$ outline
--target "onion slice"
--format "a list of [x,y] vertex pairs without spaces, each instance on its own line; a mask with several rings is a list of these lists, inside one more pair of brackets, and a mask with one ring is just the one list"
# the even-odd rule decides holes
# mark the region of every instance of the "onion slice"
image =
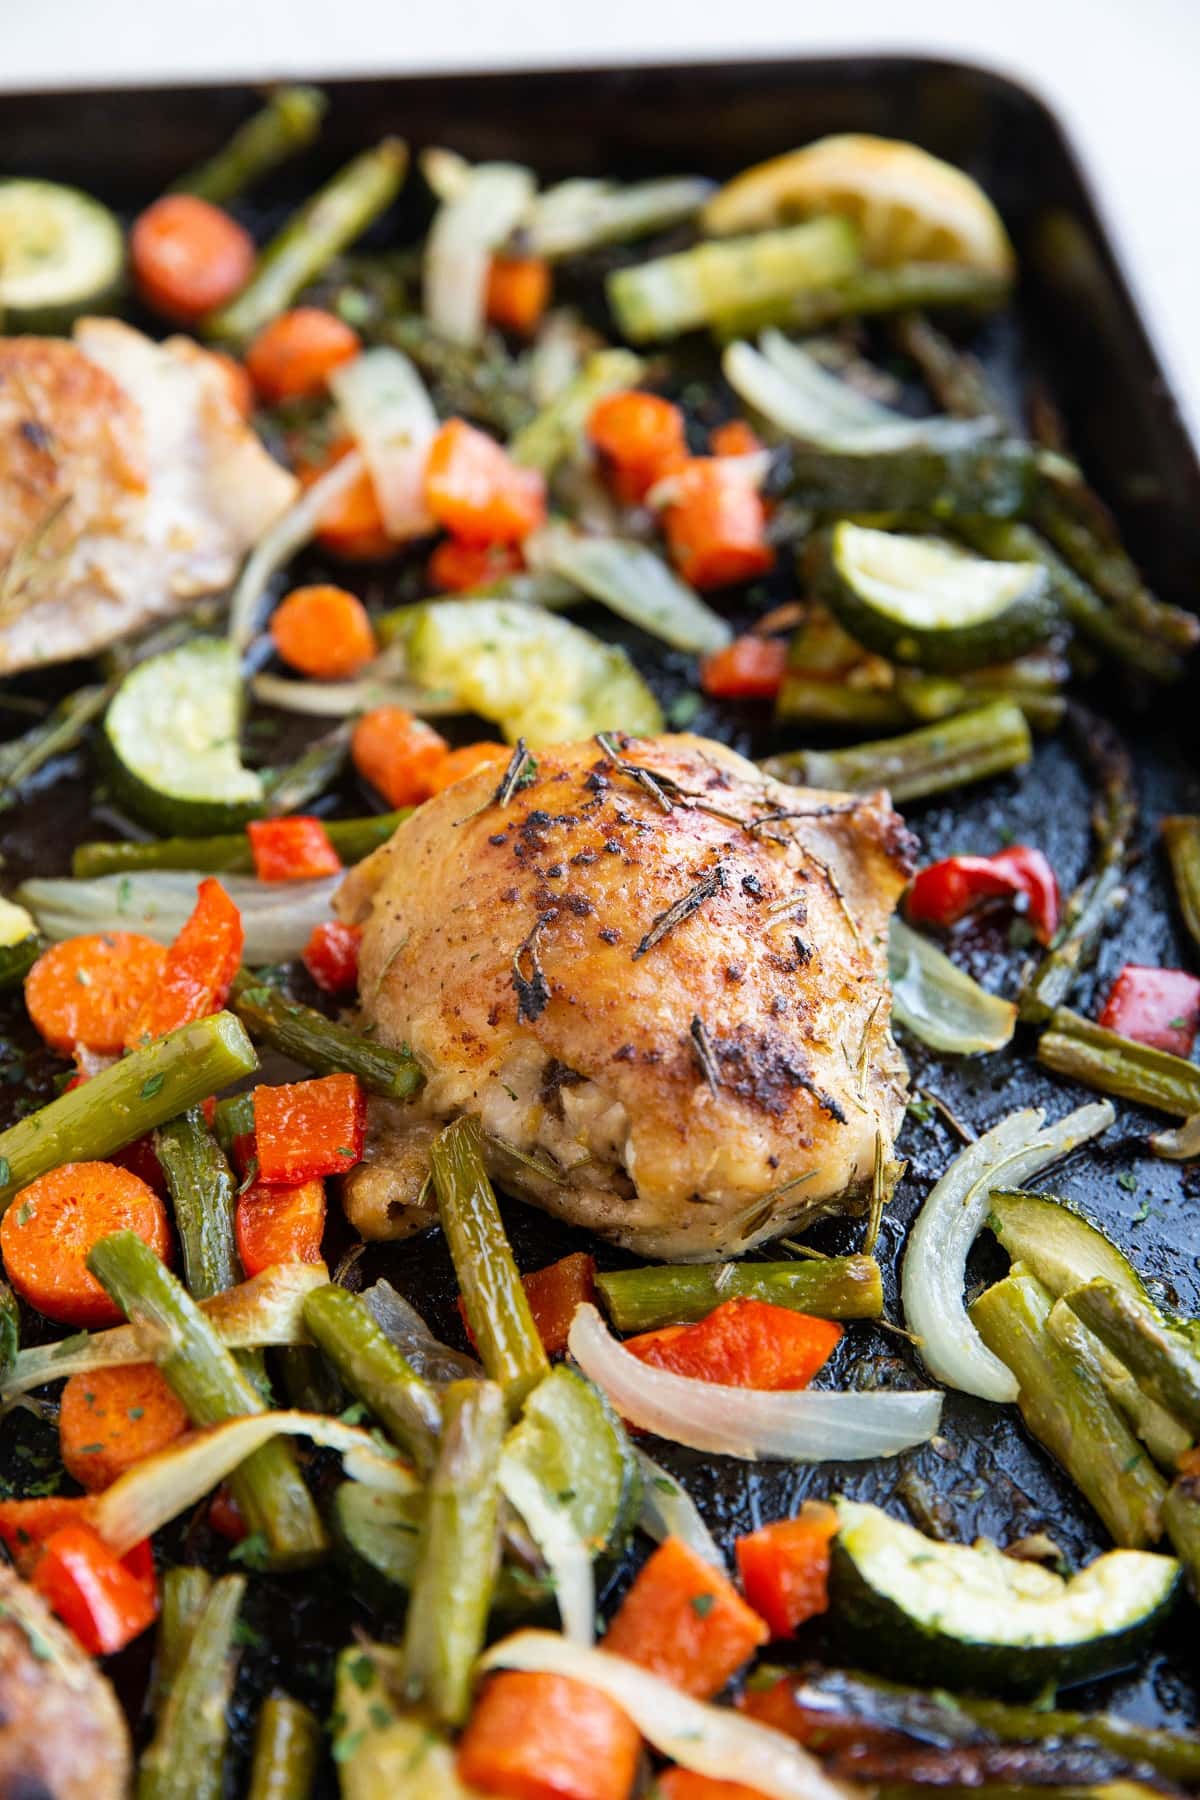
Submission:
[[789,1737],[730,1708],[700,1702],[643,1668],[609,1652],[571,1643],[557,1633],[524,1629],[499,1642],[486,1651],[476,1666],[481,1673],[501,1669],[547,1672],[577,1680],[608,1695],[658,1752],[685,1768],[713,1779],[741,1783],[770,1800],[846,1800],[846,1789],[826,1776],[817,1760]]
[[296,680],[268,673],[253,676],[249,685],[255,700],[288,712],[307,716],[341,719],[384,705],[395,705],[426,718],[462,713],[462,707],[449,692],[424,689],[392,672],[403,668],[403,660],[386,650],[356,679],[338,682]]
[[1178,1161],[1189,1161],[1200,1159],[1200,1114],[1193,1114],[1177,1126],[1161,1130],[1150,1136],[1149,1143],[1152,1153],[1157,1157]]
[[245,649],[255,634],[261,605],[272,577],[315,536],[326,512],[363,474],[367,465],[361,453],[355,449],[344,456],[314,482],[262,538],[246,560],[231,597],[228,635],[240,651]]
[[595,1599],[592,1560],[587,1548],[574,1528],[567,1505],[557,1501],[524,1458],[506,1451],[501,1458],[499,1480],[503,1495],[520,1516],[548,1568],[565,1636],[574,1644],[590,1646],[595,1638]]
[[839,1392],[820,1390],[769,1392],[714,1384],[654,1368],[630,1353],[610,1334],[595,1307],[585,1302],[576,1309],[569,1336],[569,1349],[577,1364],[606,1394],[626,1422],[697,1450],[754,1460],[762,1458],[787,1461],[860,1460],[890,1456],[928,1441],[938,1430],[943,1396],[935,1391]]
[[361,1297],[382,1331],[402,1353],[412,1368],[422,1379],[439,1386],[458,1380],[484,1380],[484,1371],[476,1360],[438,1340],[415,1307],[384,1278],[362,1291]]
[[531,171],[520,165],[498,162],[475,165],[437,210],[427,241],[424,270],[424,308],[431,325],[444,337],[464,345],[476,344],[483,332],[486,292],[492,253],[509,237],[532,200],[536,185]]
[[624,619],[675,648],[702,655],[719,650],[731,641],[733,633],[727,622],[714,611],[651,550],[635,541],[614,537],[584,536],[559,523],[545,527],[524,546],[532,567],[553,572],[603,604]]
[[959,1154],[929,1194],[910,1233],[903,1266],[901,1290],[907,1326],[918,1336],[920,1356],[931,1374],[951,1387],[999,1403],[1015,1402],[1019,1387],[1011,1371],[988,1349],[966,1313],[964,1298],[966,1260],[973,1242],[986,1221],[991,1192],[997,1187],[1018,1187],[1085,1142],[1108,1129],[1116,1115],[1108,1101],[1085,1105],[1048,1127],[1041,1109],[1027,1109],[1011,1114]]
[[425,503],[425,465],[439,424],[434,405],[413,362],[398,349],[382,346],[369,349],[333,371],[328,383],[345,424],[357,442],[369,470],[385,529],[390,537],[400,543],[432,532],[435,524]]
[[986,991],[923,936],[894,914],[889,928],[889,976],[892,987],[892,1019],[930,1047],[945,1053],[966,1054],[993,1052],[1006,1046],[1013,1036],[1017,1014],[1016,1005]]
[[634,1449],[643,1477],[642,1503],[638,1523],[640,1528],[658,1544],[668,1537],[676,1537],[712,1566],[725,1571],[725,1559],[687,1490],[670,1472],[642,1451]]

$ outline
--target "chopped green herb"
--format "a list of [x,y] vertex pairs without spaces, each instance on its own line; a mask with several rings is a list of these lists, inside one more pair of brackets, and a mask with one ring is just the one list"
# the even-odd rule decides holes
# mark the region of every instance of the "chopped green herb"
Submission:
[[359,1689],[364,1691],[372,1685],[376,1678],[376,1668],[371,1658],[364,1654],[347,1663],[347,1673]]
[[249,1534],[229,1551],[229,1562],[246,1563],[253,1566],[266,1560],[269,1550],[269,1546],[264,1532],[255,1531]]
[[153,1099],[163,1088],[166,1076],[161,1071],[147,1078],[141,1089],[141,1099]]
[[700,1619],[706,1618],[711,1611],[715,1603],[715,1596],[710,1593],[699,1593],[691,1597],[690,1602],[692,1609]]

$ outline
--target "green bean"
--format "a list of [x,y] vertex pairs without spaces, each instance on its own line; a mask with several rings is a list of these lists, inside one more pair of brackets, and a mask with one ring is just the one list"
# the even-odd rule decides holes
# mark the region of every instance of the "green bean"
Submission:
[[0,1387],[5,1382],[16,1361],[20,1344],[19,1310],[17,1302],[8,1284],[0,1279]]
[[913,262],[890,268],[862,269],[825,288],[795,291],[782,300],[736,307],[721,313],[714,328],[722,341],[750,335],[770,326],[806,333],[849,318],[920,309],[963,308],[975,311],[991,310],[1008,299],[1011,283],[1003,276],[951,264]]
[[278,1690],[262,1701],[257,1722],[247,1800],[306,1800],[313,1790],[321,1741],[321,1726],[309,1708]]
[[102,1160],[221,1088],[258,1069],[258,1059],[240,1021],[227,1011],[184,1026],[134,1051],[81,1086],[63,1094],[0,1133],[0,1213],[15,1192],[48,1171],[70,1161]]
[[493,1382],[452,1382],[443,1393],[445,1424],[438,1458],[429,1483],[419,1557],[410,1599],[405,1640],[405,1664],[409,1693],[425,1700],[441,1723],[461,1725],[469,1708],[472,1667],[483,1645],[497,1566],[498,1472],[506,1419],[503,1393]]
[[1157,1049],[1105,1028],[1061,1006],[1052,1013],[1049,1026],[1038,1041],[1037,1056],[1042,1065],[1104,1093],[1185,1118],[1200,1110],[1200,1066],[1169,1052]]
[[515,1264],[483,1158],[483,1135],[477,1119],[462,1116],[444,1129],[431,1147],[430,1162],[442,1225],[452,1257],[470,1328],[488,1375],[500,1384],[511,1407],[515,1407],[548,1371],[548,1360]]
[[204,1300],[237,1284],[242,1277],[233,1236],[237,1183],[219,1145],[209,1131],[201,1109],[195,1106],[155,1131],[155,1151],[168,1184],[181,1245],[185,1285],[195,1300]]
[[378,1325],[363,1299],[332,1283],[311,1293],[304,1302],[304,1321],[311,1336],[332,1363],[347,1387],[367,1406],[399,1448],[409,1456],[420,1473],[427,1474],[435,1459],[442,1412],[436,1391],[418,1375]]
[[[214,873],[253,873],[255,864],[245,831],[204,838],[168,838],[146,842],[102,841],[80,844],[73,854],[72,873],[78,879],[159,869],[183,869]],[[344,864],[353,865],[387,842],[399,824],[410,815],[410,807],[385,814],[353,819],[323,821],[325,829]]]
[[16,803],[20,786],[54,757],[67,754],[79,746],[91,725],[104,711],[115,690],[116,682],[82,687],[57,704],[50,714],[21,736],[0,746],[0,811]]
[[645,1267],[599,1274],[595,1282],[614,1326],[621,1332],[637,1332],[701,1319],[727,1298],[752,1298],[828,1319],[879,1318],[884,1307],[880,1271],[875,1259],[864,1254],[800,1261]]
[[227,1712],[235,1675],[234,1632],[246,1585],[244,1577],[228,1574],[215,1582],[193,1619],[187,1644],[177,1667],[158,1720],[155,1734],[140,1760],[137,1788],[138,1800],[221,1800],[228,1736]]
[[343,1072],[355,1075],[369,1091],[394,1100],[412,1100],[424,1084],[425,1077],[414,1055],[404,1046],[396,1050],[374,1042],[330,1020],[316,1010],[291,1001],[243,970],[233,984],[228,1004],[254,1036],[295,1061],[320,1074]]
[[1173,815],[1162,818],[1161,829],[1168,855],[1181,914],[1193,941],[1200,947],[1200,815]]
[[274,772],[269,784],[266,816],[277,817],[303,811],[324,794],[341,775],[348,761],[353,722],[348,720],[316,739],[295,762]]
[[1025,765],[1032,757],[1032,740],[1022,710],[1011,702],[1001,701],[965,712],[902,736],[831,751],[792,751],[773,756],[761,765],[765,773],[783,782],[854,792],[886,787],[896,802],[911,800],[963,786]]
[[245,189],[316,138],[329,102],[316,87],[292,86],[274,90],[264,107],[241,125],[216,155],[172,184],[171,192],[190,193],[219,206],[239,196]]
[[1095,1372],[1065,1349],[1047,1329],[1052,1298],[1031,1274],[1012,1274],[983,1293],[970,1309],[970,1317],[989,1348],[1013,1371],[1019,1386],[1018,1406],[1028,1429],[1063,1467],[1097,1512],[1116,1543],[1130,1547],[1144,1547],[1157,1539],[1165,1483],[1111,1402]]
[[154,1713],[160,1716],[191,1643],[197,1623],[208,1600],[212,1587],[212,1578],[204,1568],[192,1565],[175,1565],[164,1572],[161,1584],[161,1607],[156,1642],[154,1681]]
[[1163,1522],[1173,1548],[1187,1570],[1193,1597],[1200,1602],[1200,1475],[1179,1475],[1169,1488],[1163,1504]]
[[1096,1279],[1064,1296],[1068,1306],[1129,1370],[1145,1393],[1175,1416],[1195,1436],[1200,1438],[1200,1359],[1184,1335],[1171,1327],[1149,1302],[1102,1279]]
[[401,140],[389,138],[350,161],[287,221],[259,256],[250,282],[229,305],[202,321],[206,336],[243,343],[290,306],[296,295],[388,207],[399,189],[408,165],[408,148]]
[[[201,1427],[268,1410],[254,1383],[221,1341],[212,1324],[152,1250],[134,1233],[122,1230],[99,1241],[88,1257],[89,1269],[146,1340],[146,1346],[195,1424]],[[277,1438],[253,1452],[229,1479],[248,1531],[264,1536],[272,1567],[299,1567],[312,1562],[328,1548],[326,1536],[289,1444]]]

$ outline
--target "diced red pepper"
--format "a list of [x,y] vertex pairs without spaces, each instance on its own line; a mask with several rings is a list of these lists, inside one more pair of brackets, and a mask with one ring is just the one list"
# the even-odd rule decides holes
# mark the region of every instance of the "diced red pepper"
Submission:
[[675,1537],[670,1537],[652,1554],[627,1593],[600,1647],[637,1663],[696,1698],[713,1697],[769,1636],[767,1627],[741,1597],[726,1576]]
[[545,521],[545,481],[538,471],[518,466],[492,437],[455,417],[441,427],[430,449],[425,472],[425,497],[429,509],[436,521],[464,542],[472,544],[509,544],[519,542]]
[[427,572],[432,591],[436,593],[454,593],[467,592],[519,572],[525,564],[519,550],[509,545],[481,545],[465,543],[451,536],[438,544],[430,556]]
[[1023,913],[1039,943],[1050,944],[1057,930],[1060,912],[1059,888],[1052,868],[1042,851],[1020,844],[990,856],[955,856],[930,864],[918,872],[910,886],[906,900],[907,915],[913,923],[949,927],[988,900],[1004,898],[1021,901]]
[[347,1171],[361,1160],[365,1130],[365,1097],[356,1076],[341,1073],[299,1083],[256,1087],[253,1095],[256,1149],[259,1166],[259,1179],[266,1183],[292,1186]]
[[64,1525],[87,1521],[89,1504],[88,1498],[56,1495],[38,1498],[0,1500],[0,1541],[4,1544],[20,1573],[27,1577],[32,1573],[46,1539]]
[[832,1507],[809,1502],[798,1517],[773,1523],[737,1539],[735,1549],[743,1589],[750,1605],[766,1621],[774,1638],[791,1637],[802,1623],[828,1610],[828,1582],[832,1540],[838,1529],[837,1515]]
[[238,1195],[235,1213],[235,1232],[239,1260],[248,1279],[275,1264],[289,1262],[319,1263],[326,1212],[325,1192],[321,1180],[309,1180],[295,1186],[279,1186],[256,1182]]
[[773,699],[778,693],[787,667],[789,646],[781,639],[747,634],[739,637],[706,658],[701,667],[701,686],[710,697],[734,699]]
[[1107,1028],[1145,1044],[1186,1058],[1191,1056],[1200,1019],[1200,980],[1185,971],[1129,964],[1120,971],[1105,1002],[1099,1022]]
[[762,500],[742,466],[731,458],[692,458],[671,476],[673,495],[663,514],[663,525],[674,562],[684,579],[699,589],[712,589],[752,580],[774,566],[775,554],[765,535],[766,515]]
[[322,822],[314,817],[296,815],[288,817],[249,822],[247,832],[258,878],[266,883],[314,879],[337,873],[343,866]]
[[32,1576],[33,1585],[91,1655],[110,1655],[121,1649],[150,1626],[158,1615],[157,1590],[148,1586],[146,1556],[150,1546],[138,1546],[134,1567],[118,1559],[92,1527],[79,1521],[62,1526],[46,1539]]
[[210,1528],[220,1536],[233,1543],[241,1542],[247,1535],[245,1523],[237,1503],[227,1485],[223,1482],[213,1494],[208,1506],[207,1516]]
[[521,1278],[539,1334],[548,1355],[565,1353],[569,1331],[577,1306],[595,1299],[595,1260],[589,1255],[578,1251],[546,1267]]
[[352,993],[357,987],[359,949],[362,937],[362,927],[329,920],[315,925],[302,955],[303,962],[313,979],[324,991],[336,995]]
[[751,1298],[736,1298],[722,1303],[702,1321],[647,1332],[626,1340],[623,1347],[648,1364],[684,1376],[721,1385],[773,1391],[804,1388],[824,1364],[843,1333],[838,1324]]
[[196,907],[168,950],[164,970],[155,992],[147,999],[127,1035],[126,1046],[131,1049],[195,1020],[207,1017],[222,1009],[242,959],[244,932],[239,911],[219,881],[209,876],[199,883]]
[[459,1746],[457,1768],[466,1792],[502,1796],[506,1800],[631,1800],[641,1753],[641,1735],[628,1717],[606,1694],[571,1677],[540,1671],[512,1670],[492,1675],[480,1692]]

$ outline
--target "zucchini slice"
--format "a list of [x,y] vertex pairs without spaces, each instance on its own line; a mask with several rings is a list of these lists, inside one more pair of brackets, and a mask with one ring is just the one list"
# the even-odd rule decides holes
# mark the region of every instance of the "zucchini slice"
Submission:
[[238,652],[229,640],[199,637],[138,665],[125,677],[105,716],[104,736],[115,792],[136,817],[166,835],[201,836],[236,830],[261,813],[264,802],[264,778],[241,765],[239,746],[243,688]]
[[868,1665],[914,1682],[990,1693],[1035,1694],[1048,1685],[1064,1686],[1129,1666],[1170,1606],[1180,1582],[1180,1565],[1174,1557],[1127,1549],[1110,1550],[1068,1579],[1038,1565],[1013,1559],[983,1539],[972,1546],[938,1542],[871,1505],[840,1498],[836,1503],[840,1521],[831,1566],[834,1619]]
[[829,540],[828,583],[830,601],[844,627],[861,643],[896,661],[939,671],[970,669],[1021,655],[1046,639],[1056,622],[1057,610],[1048,574],[1035,564],[992,562],[936,538],[901,535],[843,521],[834,527]]
[[587,1378],[559,1363],[528,1396],[521,1418],[506,1440],[504,1456],[522,1462],[564,1509],[577,1536],[592,1553],[620,1554],[641,1511],[642,1473],[626,1431],[602,1393]]
[[16,986],[30,969],[39,954],[41,942],[34,919],[24,907],[0,896],[0,991]]
[[[332,1507],[333,1526],[342,1551],[358,1587],[377,1607],[381,1602],[380,1580],[396,1592],[391,1597],[399,1608],[401,1594],[410,1590],[419,1558],[421,1522],[424,1508],[422,1495],[402,1495],[355,1480],[345,1480],[335,1490]],[[528,1612],[546,1604],[552,1595],[544,1579],[508,1561],[499,1572],[493,1603],[494,1610],[502,1614]]]
[[0,312],[8,330],[41,331],[63,330],[82,312],[102,309],[112,302],[120,288],[124,267],[124,239],[118,220],[104,205],[79,190],[44,180],[10,179],[0,181]]
[[1098,1278],[1144,1301],[1149,1299],[1143,1282],[1122,1251],[1095,1225],[1069,1203],[1055,1196],[1018,1191],[993,1190],[987,1223],[1013,1262],[1023,1263],[1056,1299]]

